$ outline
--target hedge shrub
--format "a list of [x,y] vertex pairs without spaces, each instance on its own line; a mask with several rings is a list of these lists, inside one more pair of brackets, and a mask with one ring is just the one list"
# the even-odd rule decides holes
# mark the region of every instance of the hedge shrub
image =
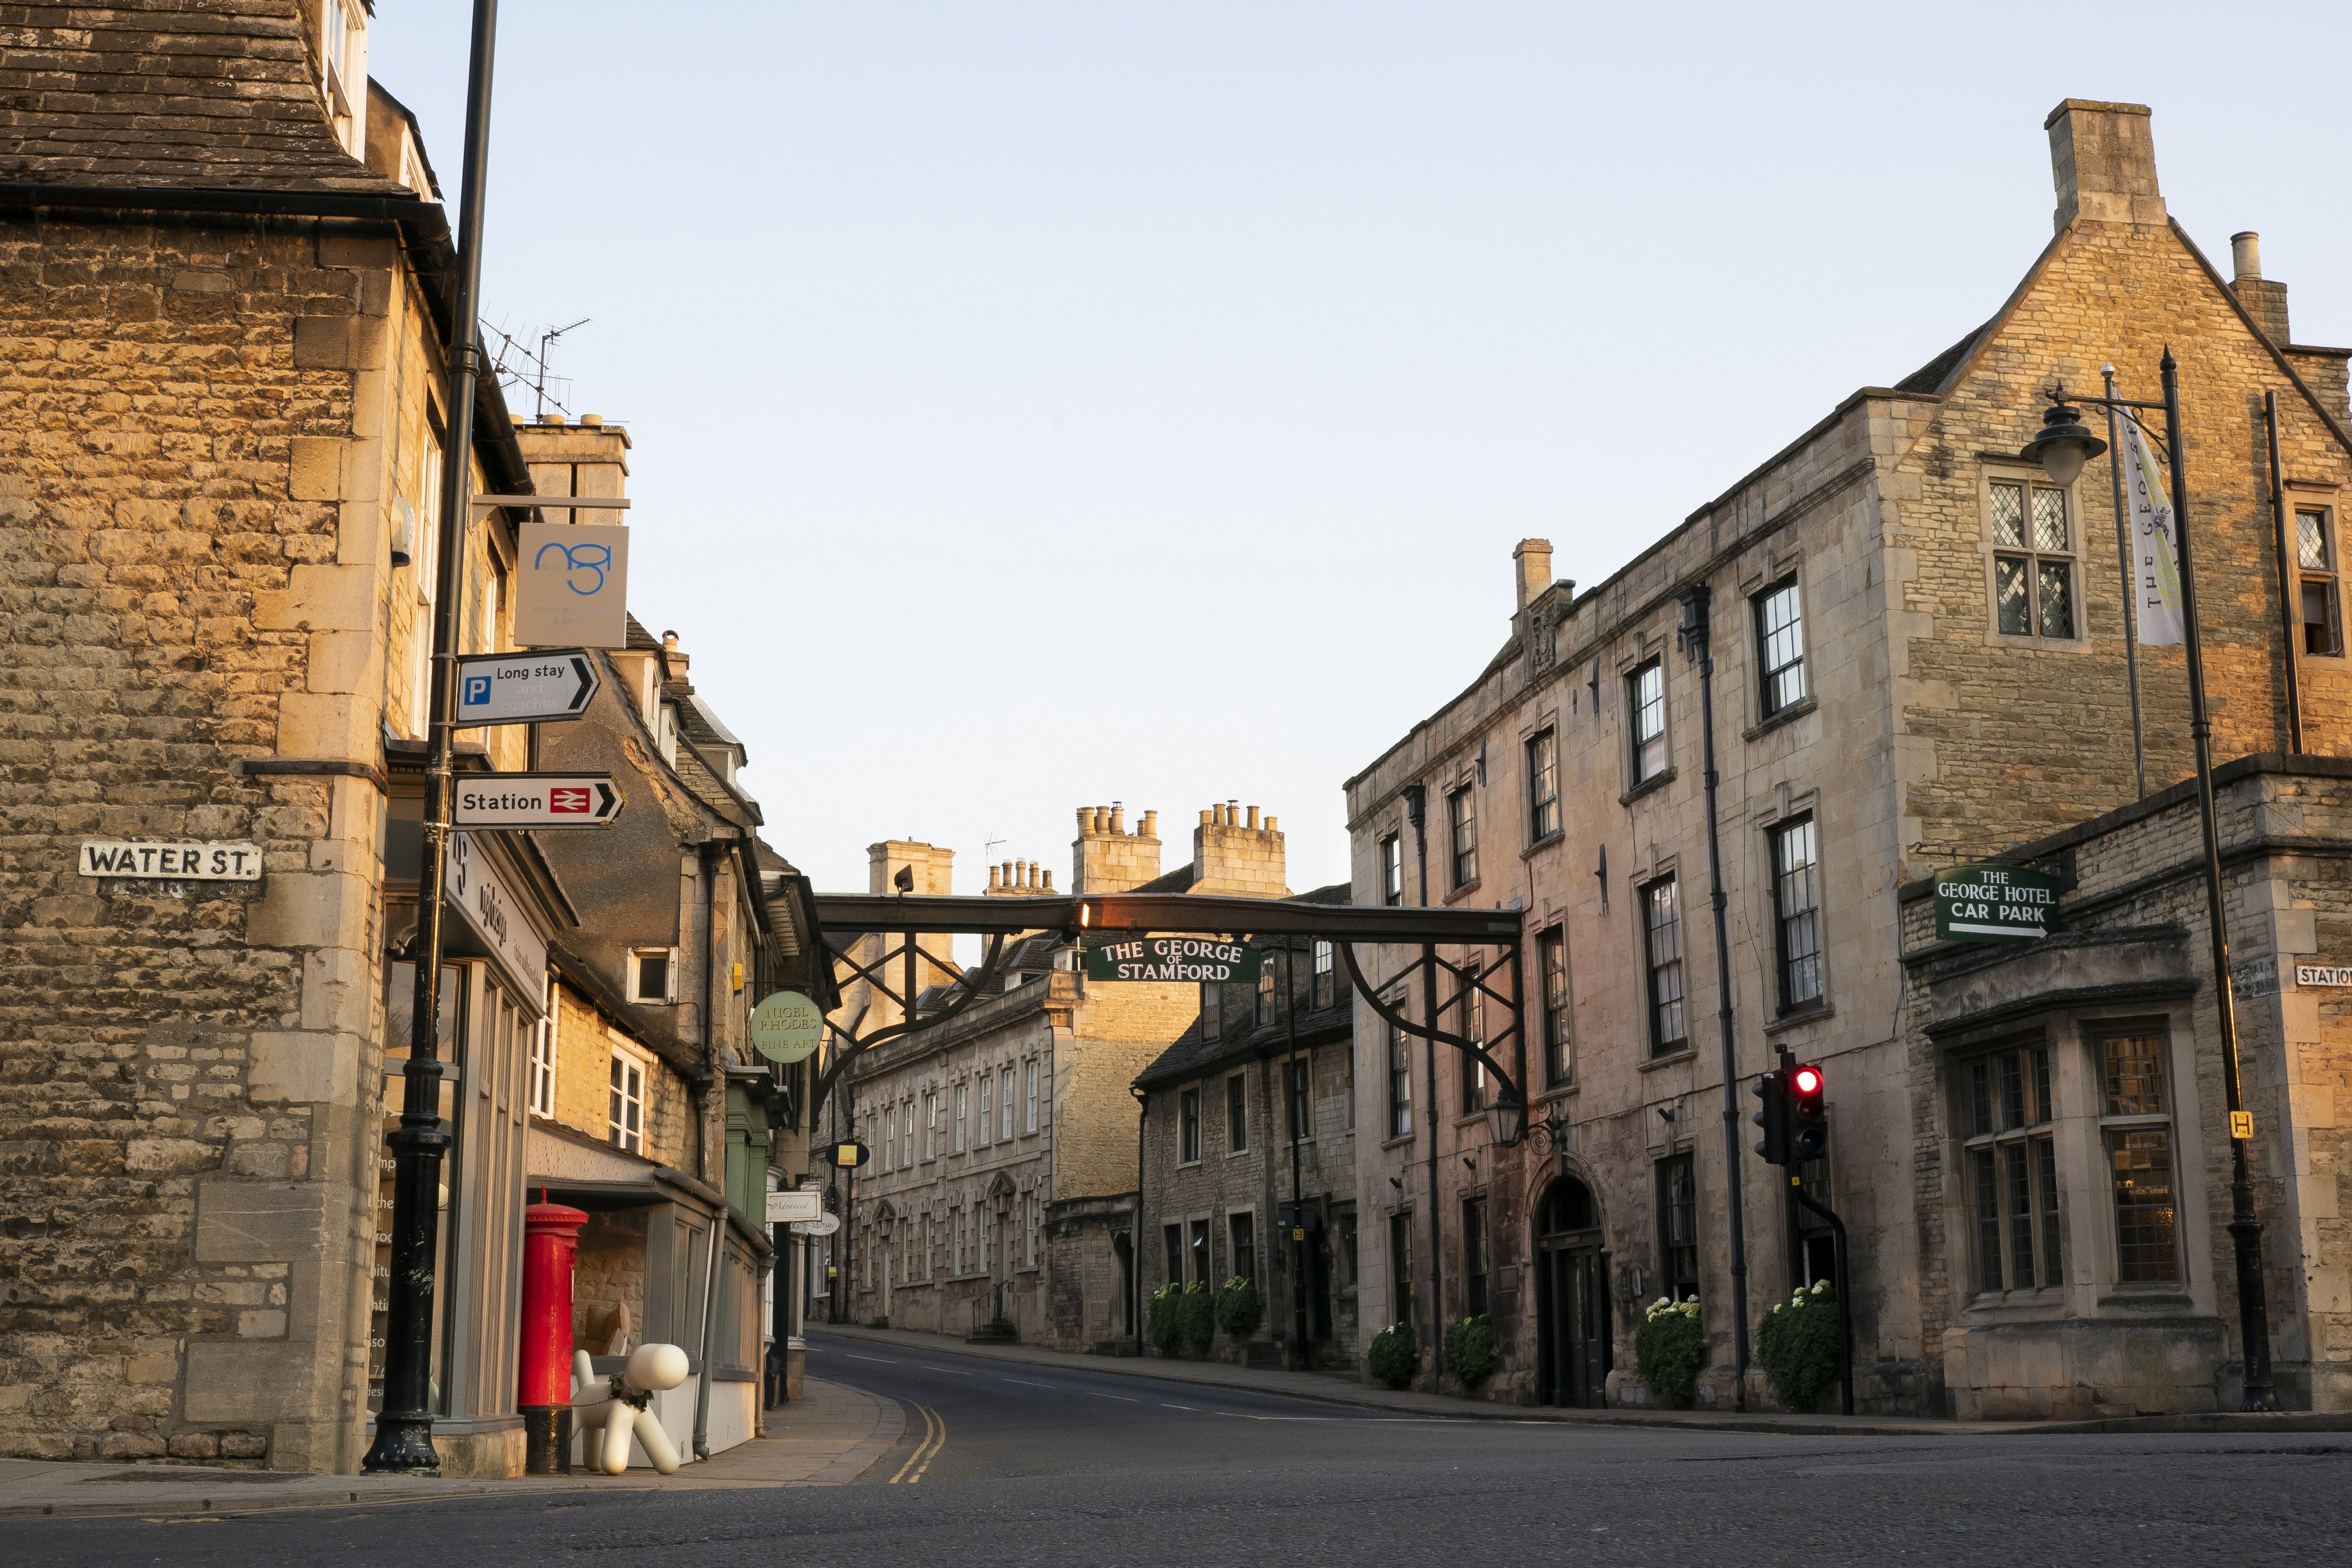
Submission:
[[1214,1314],[1217,1326],[1234,1338],[1246,1338],[1257,1329],[1263,1318],[1263,1307],[1259,1292],[1254,1281],[1244,1277],[1234,1277],[1225,1281],[1216,1298]]
[[1706,1340],[1698,1303],[1695,1301],[1676,1302],[1662,1298],[1647,1309],[1635,1337],[1637,1372],[1650,1394],[1663,1403],[1677,1408],[1687,1407],[1696,1396],[1696,1377],[1706,1358]]
[[1792,1411],[1812,1411],[1838,1376],[1842,1337],[1836,1296],[1828,1281],[1795,1291],[1788,1301],[1776,1303],[1761,1319],[1757,1334],[1756,1356],[1781,1403]]
[[1205,1356],[1213,1345],[1214,1330],[1213,1301],[1204,1281],[1195,1281],[1188,1286],[1175,1302],[1174,1311],[1182,1344],[1196,1354]]
[[1497,1362],[1496,1342],[1489,1317],[1482,1313],[1454,1324],[1446,1333],[1444,1346],[1444,1369],[1468,1388],[1474,1388],[1492,1374]]
[[1381,1331],[1371,1340],[1367,1351],[1367,1367],[1373,1379],[1394,1388],[1404,1388],[1410,1384],[1417,1369],[1417,1354],[1411,1325],[1400,1322]]

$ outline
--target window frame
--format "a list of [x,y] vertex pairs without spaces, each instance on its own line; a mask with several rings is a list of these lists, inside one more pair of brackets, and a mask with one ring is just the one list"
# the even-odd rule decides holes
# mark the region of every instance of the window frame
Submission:
[[1465,783],[1446,793],[1449,868],[1452,880],[1451,891],[1457,894],[1477,884],[1479,879],[1476,807],[1473,785]]
[[[2346,658],[2341,558],[2333,507],[2297,501],[2293,507],[2295,523],[2296,619],[2301,633],[2296,640],[2298,655],[2307,658]],[[2310,560],[2302,526],[2306,518],[2317,519],[2320,560]],[[2316,623],[2311,616],[2313,590],[2317,589],[2324,597],[2325,618]],[[2325,629],[2330,646],[2312,648],[2311,635],[2315,624]]]
[[[657,947],[631,948],[629,955],[629,1001],[638,1005],[673,1005],[677,1001],[678,950],[676,946]],[[662,965],[662,983],[657,995],[646,995],[646,961],[658,957]]]
[[[2177,1126],[2178,1092],[2174,1086],[2173,1045],[2169,1020],[2094,1020],[2085,1030],[2091,1048],[2097,1098],[2097,1149],[2101,1168],[2106,1173],[2105,1213],[2109,1232],[2107,1253],[2115,1282],[2122,1288],[2148,1287],[2176,1291],[2187,1285],[2188,1249],[2183,1243],[2184,1214],[2182,1147]],[[2116,1180],[2119,1139],[2149,1134],[2161,1134],[2166,1161],[2165,1245],[2169,1255],[2163,1272],[2150,1272],[2125,1259],[2128,1226],[2122,1182]],[[2133,1039],[2148,1040],[2153,1047],[2147,1060],[2155,1066],[2157,1109],[2138,1112],[2115,1110],[2115,1075],[2108,1047],[2116,1041]]]
[[1179,1166],[1200,1164],[1202,1150],[1202,1087],[1196,1083],[1179,1088],[1177,1124]]
[[1401,906],[1403,903],[1403,882],[1401,833],[1391,832],[1378,840],[1381,862],[1382,903],[1384,906]]
[[[1803,706],[1811,698],[1805,655],[1803,606],[1799,574],[1792,570],[1751,595],[1756,643],[1759,722],[1774,718]],[[1773,619],[1776,605],[1785,600],[1789,608],[1789,619],[1776,625]],[[1794,692],[1784,691],[1784,675],[1794,683]]]
[[[2081,509],[2074,503],[2073,487],[2052,485],[2044,476],[2018,469],[1984,469],[1980,487],[1990,635],[2006,643],[2087,645],[2083,597],[2084,564]],[[2001,617],[2001,566],[2004,561],[2022,564],[2028,587],[2025,604],[2028,631],[2004,629]],[[2053,562],[2063,566],[2071,626],[2063,632],[2045,631],[2042,587],[2044,568]],[[2038,542],[2035,497],[2040,494],[2056,495],[2067,534],[2064,549],[2045,549]],[[2019,543],[2011,544],[2000,539],[1995,489],[2012,486],[2021,491]]]
[[1393,1140],[1412,1137],[1414,1134],[1412,1118],[1412,1068],[1409,1034],[1396,1024],[1384,1022],[1387,1037],[1389,1098],[1388,1137]]
[[[1654,1165],[1659,1293],[1669,1301],[1703,1301],[1695,1154],[1689,1150],[1658,1159]],[[1686,1221],[1686,1232],[1677,1228],[1677,1217]]]
[[1539,931],[1537,941],[1537,962],[1541,987],[1544,1061],[1547,1089],[1567,1088],[1575,1082],[1575,1060],[1572,1019],[1570,1016],[1566,930],[1564,921]]
[[1228,1075],[1224,1081],[1227,1129],[1226,1152],[1229,1155],[1247,1154],[1249,1148],[1246,1072],[1236,1071]]
[[[1644,973],[1645,1012],[1650,1034],[1650,1060],[1657,1060],[1692,1049],[1688,1035],[1686,946],[1683,939],[1676,874],[1670,872],[1641,883],[1635,906],[1640,924]],[[1670,919],[1662,925],[1654,917],[1655,897],[1664,888],[1671,904]],[[1673,933],[1674,952],[1670,957],[1659,957],[1659,935],[1665,928]],[[1661,1000],[1661,977],[1669,967],[1673,971],[1675,993],[1670,1000]],[[1669,1013],[1677,1031],[1668,1033]]]
[[[1674,769],[1663,654],[1655,654],[1635,665],[1625,676],[1629,773],[1632,787],[1640,788],[1670,775]],[[1656,687],[1654,702],[1643,697],[1643,684],[1654,675]],[[1657,750],[1654,767],[1645,765],[1645,755],[1654,744]],[[1655,730],[1648,731],[1643,727],[1653,715],[1655,719]]]
[[[2064,1289],[2064,1259],[2071,1251],[2064,1231],[2065,1194],[2056,1141],[2063,1120],[2056,1104],[2059,1064],[2047,1032],[2039,1030],[1983,1043],[1953,1058],[1958,1199],[1965,1213],[1971,1299],[2028,1300]],[[2008,1113],[2011,1082],[2015,1084],[2016,1121]],[[2020,1261],[2032,1280],[2020,1284]]]
[[[1807,810],[1772,824],[1767,831],[1774,925],[1778,1011],[1783,1017],[1818,1010],[1828,1005],[1818,821],[1816,812]],[[1801,830],[1805,837],[1807,859],[1801,867],[1803,893],[1809,903],[1792,911],[1789,885],[1794,873],[1783,864],[1783,849]],[[1799,994],[1808,970],[1812,988],[1809,994]]]
[[1560,835],[1564,831],[1559,787],[1558,734],[1557,726],[1548,726],[1527,739],[1524,749],[1527,768],[1528,841],[1531,847]]
[[[647,1085],[649,1064],[642,1054],[608,1039],[608,1069],[607,1090],[608,1112],[607,1145],[644,1156],[646,1142],[650,1135]],[[636,1118],[633,1126],[618,1113],[634,1106]],[[633,1078],[635,1091],[632,1095],[628,1086]]]
[[1309,1009],[1321,1009],[1336,1005],[1336,950],[1334,943],[1318,937],[1313,944],[1310,963]]

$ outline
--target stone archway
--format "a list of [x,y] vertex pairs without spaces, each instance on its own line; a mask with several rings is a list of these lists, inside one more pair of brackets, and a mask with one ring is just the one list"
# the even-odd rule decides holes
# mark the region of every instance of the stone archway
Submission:
[[1591,1188],[1575,1175],[1562,1174],[1547,1186],[1532,1209],[1531,1257],[1536,1275],[1538,1344],[1538,1397],[1542,1404],[1596,1409],[1603,1406],[1612,1345],[1608,1261],[1598,1205]]

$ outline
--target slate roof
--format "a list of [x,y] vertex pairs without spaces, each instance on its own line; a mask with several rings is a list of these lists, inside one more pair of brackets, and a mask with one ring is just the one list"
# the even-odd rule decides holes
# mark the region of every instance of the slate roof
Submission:
[[65,185],[332,192],[415,200],[415,194],[348,154],[335,141],[319,78],[312,28],[315,7],[298,0],[121,0],[103,8],[0,3],[0,181]]
[[1993,323],[1989,322],[1972,330],[1919,369],[1895,383],[1893,390],[1905,392],[1938,393],[1975,344]]

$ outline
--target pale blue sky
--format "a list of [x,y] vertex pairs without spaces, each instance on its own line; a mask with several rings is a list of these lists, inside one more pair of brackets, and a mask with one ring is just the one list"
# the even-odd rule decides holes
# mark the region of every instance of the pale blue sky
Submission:
[[[2045,112],[2065,96],[2147,101],[2170,210],[2225,269],[2231,232],[2257,228],[2304,342],[2352,342],[2344,101],[2300,68],[2352,46],[2345,6],[2067,8],[1342,4],[509,4],[501,18],[485,313],[519,335],[590,316],[560,352],[573,409],[627,419],[635,442],[632,606],[649,627],[679,631],[699,688],[748,744],[771,840],[827,888],[864,887],[866,843],[908,835],[959,851],[958,892],[978,891],[989,859],[1042,859],[1066,881],[1075,805],[1160,809],[1174,864],[1200,807],[1232,797],[1281,815],[1297,889],[1347,876],[1342,783],[1475,676],[1507,633],[1513,542],[1550,537],[1557,573],[1593,584],[1860,387],[1903,376],[1992,312],[2051,234]],[[467,0],[389,0],[373,24],[372,71],[418,113],[453,202],[460,154]]]

